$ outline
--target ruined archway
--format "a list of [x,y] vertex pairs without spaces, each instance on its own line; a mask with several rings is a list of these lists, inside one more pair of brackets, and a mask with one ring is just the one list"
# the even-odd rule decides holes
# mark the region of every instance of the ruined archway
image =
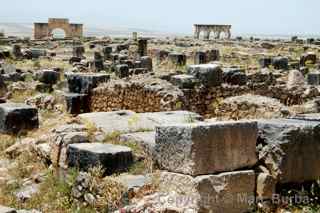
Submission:
[[204,39],[210,39],[210,35],[217,39],[219,39],[222,33],[223,33],[227,36],[225,37],[229,39],[231,38],[231,25],[211,25],[195,24],[194,27],[194,36],[197,40],[198,39],[200,38],[200,34],[204,34]]
[[51,38],[52,36],[52,32],[56,29],[61,29],[64,31],[66,39],[67,38],[72,38],[77,37],[79,38],[83,36],[83,25],[81,24],[77,24],[69,23],[69,19],[64,19],[50,18],[48,22],[49,23],[34,23],[34,38],[36,39],[40,39]]

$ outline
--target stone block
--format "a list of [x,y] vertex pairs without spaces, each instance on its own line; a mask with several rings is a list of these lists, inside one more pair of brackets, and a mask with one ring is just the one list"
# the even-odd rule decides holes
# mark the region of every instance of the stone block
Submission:
[[220,67],[220,66],[213,64],[204,64],[200,65],[192,65],[188,66],[187,71],[187,73],[194,76],[204,85],[209,87],[220,86],[222,82],[222,70]]
[[155,132],[153,131],[147,131],[145,132],[139,132],[124,134],[120,135],[119,139],[121,143],[122,142],[127,142],[134,143],[141,147],[145,153],[152,157],[155,147]]
[[141,64],[141,68],[144,68],[148,70],[148,71],[152,71],[153,67],[152,62],[152,58],[148,56],[144,56],[140,58]]
[[311,72],[307,74],[307,82],[309,85],[313,85],[317,86],[320,85],[320,72]]
[[110,76],[106,74],[94,73],[72,73],[70,72],[65,74],[66,77],[68,82],[69,91],[73,93],[88,94],[89,94],[91,90],[97,87],[99,83],[103,83],[108,81],[110,78]]
[[289,65],[288,67],[288,65],[289,61],[287,57],[283,57],[279,56],[280,57],[276,57],[272,59],[272,65],[274,68],[275,69],[280,70],[280,69],[284,70],[288,70]]
[[319,155],[320,151],[320,124],[319,120],[301,117],[300,119],[282,119],[258,120],[259,135],[258,140],[265,144],[259,151],[259,160],[265,164],[272,175],[278,179],[280,183],[298,183],[316,180],[320,177],[320,168],[319,170],[320,159]]
[[131,149],[125,146],[113,145],[114,144],[91,143],[81,143],[79,144],[72,144],[68,146],[67,155],[67,161],[69,166],[73,167],[77,167],[83,170],[88,170],[89,168],[101,165],[105,169],[107,174],[111,174],[115,172],[122,171],[126,170],[133,162],[133,158]]
[[169,62],[173,65],[178,66],[182,66],[186,65],[186,61],[187,59],[185,54],[175,53],[170,53],[168,56]]
[[71,114],[78,114],[85,113],[89,111],[89,103],[88,96],[87,94],[69,93],[65,93],[64,95],[66,102],[66,104],[67,112]]
[[0,104],[0,132],[5,133],[13,133],[15,134],[21,132],[19,131],[27,130],[31,130],[37,128],[38,128],[39,124],[38,116],[38,112],[36,108],[24,104],[12,103],[2,103],[4,104]]
[[83,58],[83,54],[85,53],[85,47],[83,46],[74,46],[73,49],[73,56],[79,58]]
[[0,205],[0,213],[16,213],[17,211],[13,208],[8,207]]
[[255,199],[255,173],[251,169],[246,171],[240,171],[223,173],[216,175],[205,175],[194,177],[188,175],[166,172],[162,172],[160,175],[160,190],[166,192],[176,192],[180,195],[180,199],[187,199],[191,202],[195,203],[198,208],[198,212],[216,212],[239,213],[248,212],[253,207]]
[[232,171],[243,168],[249,168],[255,165],[257,161],[256,150],[257,128],[257,122],[244,121],[240,122],[226,122],[204,123],[167,125],[156,127],[156,136],[155,159],[161,168],[173,172],[181,173],[196,176],[196,175],[213,174],[220,172]]
[[190,89],[194,88],[195,85],[199,82],[195,77],[191,75],[187,75],[183,74],[184,75],[175,75],[171,77],[171,83],[177,86],[181,89]]
[[218,61],[220,58],[220,53],[219,49],[210,49],[212,50],[208,50],[206,53],[207,57],[207,61],[209,62]]
[[36,79],[41,82],[45,84],[47,84],[52,85],[57,83],[60,79],[60,73],[53,70],[43,70],[36,73]]
[[242,69],[233,68],[235,69],[228,69],[223,71],[223,82],[233,85],[245,85],[247,82],[247,77],[245,73],[245,70],[240,70]]
[[94,112],[82,114],[79,115],[80,119],[85,122],[90,122],[94,124],[97,128],[102,130],[106,134],[111,134],[115,132],[124,133],[141,132],[141,130],[154,131],[156,127],[163,124],[186,123],[201,121],[204,119],[200,115],[192,112],[184,111],[157,112],[147,113],[136,113],[132,111],[126,110],[120,110],[122,111],[102,112]]
[[204,64],[208,63],[207,58],[206,52],[201,51],[197,51],[196,53],[195,51],[194,62],[196,64]]
[[103,46],[102,53],[103,51],[104,60],[108,60],[111,59],[111,54],[113,50],[112,46],[105,46],[104,48]]
[[119,64],[121,65],[116,65],[115,71],[115,75],[120,78],[125,78],[129,76],[129,68],[127,64]]

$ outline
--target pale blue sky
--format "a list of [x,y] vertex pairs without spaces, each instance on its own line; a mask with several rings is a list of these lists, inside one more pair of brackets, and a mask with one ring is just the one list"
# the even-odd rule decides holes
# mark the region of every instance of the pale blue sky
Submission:
[[320,34],[320,0],[213,0],[158,0],[156,1],[148,0],[45,0],[1,0],[0,9],[0,22],[25,22],[46,21],[48,17],[64,17],[69,18],[74,22],[79,22],[93,26],[114,26],[139,28],[169,32],[192,33],[192,24],[196,23],[223,24],[232,24],[234,33],[280,34]]

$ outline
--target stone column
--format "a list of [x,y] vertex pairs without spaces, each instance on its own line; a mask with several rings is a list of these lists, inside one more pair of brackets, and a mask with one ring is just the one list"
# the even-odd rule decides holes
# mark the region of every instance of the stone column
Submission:
[[140,57],[147,56],[147,39],[139,39],[138,42],[138,53]]
[[231,30],[229,28],[227,31],[227,38],[230,39],[231,37]]
[[133,32],[132,34],[134,42],[135,41],[137,41],[138,37],[138,33],[137,32]]
[[199,27],[195,26],[194,33],[194,37],[195,39],[199,39],[200,35],[200,31]]
[[220,29],[219,31],[216,32],[216,39],[220,39],[221,33]]
[[204,39],[209,40],[210,38],[210,33],[211,33],[209,29],[206,29],[204,37]]

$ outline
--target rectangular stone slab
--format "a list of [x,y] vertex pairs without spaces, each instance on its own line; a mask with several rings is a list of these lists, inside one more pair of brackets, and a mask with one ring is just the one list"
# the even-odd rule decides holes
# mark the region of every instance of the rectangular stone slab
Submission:
[[113,172],[126,170],[130,166],[133,161],[132,151],[129,147],[110,144],[94,143],[80,143],[78,144],[72,144],[68,145],[67,152],[67,161],[69,166],[73,167],[77,167],[83,170],[87,170],[93,167],[101,166],[105,169],[107,174],[112,174]]
[[16,103],[3,103],[5,104],[0,104],[0,132],[3,133],[12,133],[16,134],[24,130],[31,130],[39,127],[38,113],[37,109],[28,105],[24,104]]
[[179,201],[192,202],[199,208],[199,212],[213,212],[240,213],[247,212],[250,210],[255,199],[255,182],[256,177],[254,171],[250,170],[245,171],[240,171],[223,173],[216,175],[206,175],[194,177],[188,175],[166,172],[162,172],[160,175],[160,191],[167,192],[175,192],[181,195],[178,197]]
[[196,176],[199,175],[214,174],[220,172],[233,171],[242,168],[249,168],[256,164],[257,160],[256,151],[257,127],[257,122],[243,121],[241,122],[221,122],[209,123],[181,124],[162,126],[156,127],[156,137],[155,158],[162,169],[174,172]]

